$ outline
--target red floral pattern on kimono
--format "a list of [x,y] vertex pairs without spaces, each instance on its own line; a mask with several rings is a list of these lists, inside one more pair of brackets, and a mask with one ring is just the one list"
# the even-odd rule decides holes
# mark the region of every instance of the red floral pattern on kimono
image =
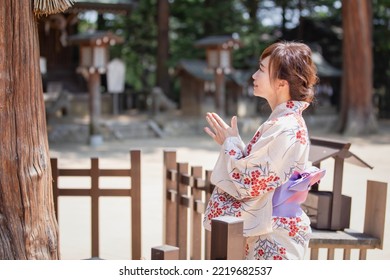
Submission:
[[269,234],[247,238],[247,241],[245,253],[247,259],[262,260],[276,260],[299,259],[303,259],[307,249],[311,231],[310,228],[310,222],[306,215],[302,217],[273,217],[273,232]]
[[247,259],[280,259],[293,258],[298,254],[298,258],[302,257],[301,252],[289,256],[291,246],[285,244],[286,240],[272,238],[277,228],[287,238],[288,242],[304,249],[307,245],[310,229],[308,220],[302,217],[295,227],[289,228],[277,217],[272,217],[272,197],[275,190],[289,179],[293,171],[301,172],[307,167],[309,151],[309,140],[306,126],[302,114],[303,110],[309,106],[308,102],[288,101],[277,106],[266,122],[261,125],[247,145],[238,137],[230,137],[226,139],[222,146],[220,154],[212,173],[211,182],[216,185],[205,212],[204,225],[206,229],[211,230],[211,219],[221,216],[233,216],[242,218],[244,222],[244,235],[248,237],[247,253]]

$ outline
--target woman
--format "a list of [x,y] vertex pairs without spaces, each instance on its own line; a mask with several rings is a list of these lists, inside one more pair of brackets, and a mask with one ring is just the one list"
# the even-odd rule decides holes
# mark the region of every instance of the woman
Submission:
[[303,259],[308,246],[309,236],[311,232],[309,219],[299,206],[306,198],[309,187],[316,182],[324,175],[324,171],[314,167],[308,169],[309,139],[306,125],[301,113],[312,103],[314,95],[313,88],[317,81],[316,68],[311,58],[311,50],[306,44],[291,42],[278,42],[266,48],[260,57],[259,68],[253,75],[254,95],[266,99],[272,111],[267,121],[261,125],[249,143],[245,145],[240,138],[237,126],[237,118],[233,116],[230,127],[216,113],[207,113],[206,118],[210,127],[205,127],[205,132],[221,145],[221,152],[211,176],[212,183],[216,185],[206,209],[204,223],[205,228],[210,230],[211,219],[223,215],[239,217],[244,220],[244,234],[246,238],[246,259]]

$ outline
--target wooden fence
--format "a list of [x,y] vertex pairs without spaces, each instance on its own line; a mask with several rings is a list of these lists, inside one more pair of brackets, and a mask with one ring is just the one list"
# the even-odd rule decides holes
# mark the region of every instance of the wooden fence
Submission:
[[[131,225],[132,232],[131,251],[132,259],[139,260],[141,257],[141,154],[139,150],[130,151],[130,164],[131,168],[127,169],[99,169],[99,158],[91,158],[91,168],[87,169],[58,169],[58,160],[52,157],[51,162],[53,182],[53,191],[55,211],[58,219],[58,198],[62,196],[86,196],[91,197],[91,246],[92,250],[91,255],[92,258],[99,258],[99,197],[105,196],[116,197],[127,197],[131,198]],[[104,176],[117,177],[131,177],[131,189],[99,189],[99,178]],[[59,177],[78,177],[91,177],[91,189],[79,189],[61,188],[59,185]]]
[[193,259],[197,260],[204,259],[210,259],[210,252],[211,234],[203,229],[202,220],[206,205],[214,186],[210,182],[211,171],[205,171],[203,177],[203,168],[199,166],[191,167],[191,173],[188,172],[189,167],[188,163],[176,163],[176,151],[164,151],[164,164],[163,169],[164,183],[163,188],[164,202],[163,204],[165,221],[163,232],[163,239],[167,245],[180,247],[179,259]]
[[[229,250],[237,241],[237,237],[229,237],[229,229],[240,223],[239,219],[233,219],[218,221],[222,223],[215,235],[218,241],[217,248],[211,246],[211,233],[204,230],[202,226],[203,214],[214,186],[210,182],[211,171],[205,170],[198,166],[190,168],[189,163],[177,163],[175,151],[164,151],[164,201],[165,221],[164,236],[163,240],[168,247],[163,247],[161,251],[154,247],[154,253],[163,256],[166,249],[170,252],[175,252],[169,254],[170,258],[176,254],[174,248],[178,248],[178,259],[212,259],[229,258]],[[376,248],[383,249],[383,244],[387,191],[387,184],[368,180],[365,214],[364,232],[354,232],[350,230],[339,231],[323,230],[314,230],[310,242],[310,259],[319,259],[319,249],[327,250],[327,259],[334,259],[335,249],[343,249],[343,259],[350,259],[352,249],[359,249],[359,259],[366,259],[367,250]],[[237,258],[237,254],[233,254],[233,258]],[[214,246],[217,242],[212,242]]]

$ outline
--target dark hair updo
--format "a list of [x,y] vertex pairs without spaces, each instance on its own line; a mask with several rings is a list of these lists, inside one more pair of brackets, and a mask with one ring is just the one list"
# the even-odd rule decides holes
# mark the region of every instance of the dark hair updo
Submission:
[[306,44],[294,42],[277,42],[266,48],[261,55],[260,60],[263,60],[268,57],[270,58],[269,63],[270,80],[280,79],[285,80],[288,82],[290,89],[290,93],[292,100],[312,102],[314,98],[314,85],[318,82],[317,69],[311,57],[312,53],[311,49]]

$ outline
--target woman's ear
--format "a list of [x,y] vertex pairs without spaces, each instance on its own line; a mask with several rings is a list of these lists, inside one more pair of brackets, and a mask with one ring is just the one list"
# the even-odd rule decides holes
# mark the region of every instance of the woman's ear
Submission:
[[287,100],[291,99],[290,92],[289,84],[288,84],[287,80],[285,80],[279,79],[276,84],[277,88],[277,92],[280,99],[281,97],[281,100]]
[[288,86],[288,82],[285,80],[281,79],[280,78],[277,82],[278,87],[281,88]]

